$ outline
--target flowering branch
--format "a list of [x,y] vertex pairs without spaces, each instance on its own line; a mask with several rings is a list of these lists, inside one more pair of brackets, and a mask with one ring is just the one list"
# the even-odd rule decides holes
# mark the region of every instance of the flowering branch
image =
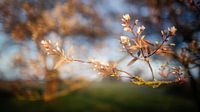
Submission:
[[[98,72],[98,74],[104,77],[113,76],[119,79],[123,77],[128,78],[132,84],[140,85],[144,85],[154,87],[152,88],[158,87],[163,84],[168,84],[181,82],[184,80],[182,70],[181,72],[181,67],[172,67],[168,65],[163,66],[162,65],[160,71],[161,69],[160,75],[165,77],[166,78],[170,75],[171,75],[175,76],[175,80],[156,80],[154,74],[153,69],[150,62],[150,59],[153,55],[158,54],[168,54],[173,53],[170,51],[172,51],[170,47],[174,46],[176,44],[170,43],[172,44],[167,44],[167,43],[170,38],[170,37],[175,35],[176,29],[174,26],[170,28],[168,28],[168,32],[166,33],[165,34],[162,30],[161,32],[163,39],[161,44],[157,44],[159,43],[157,42],[154,44],[149,41],[144,39],[146,37],[143,35],[141,35],[145,29],[146,28],[142,25],[143,26],[138,26],[138,20],[134,21],[133,27],[131,27],[131,18],[129,14],[123,15],[122,22],[123,29],[124,31],[132,33],[134,38],[130,38],[127,36],[121,36],[120,38],[120,42],[122,46],[126,51],[133,58],[128,64],[128,66],[133,64],[138,60],[142,60],[147,63],[152,74],[153,81],[147,81],[144,79],[136,75],[133,75],[130,73],[121,69],[117,68],[117,64],[113,62],[114,63],[104,63],[95,59],[90,59],[86,61],[80,59],[76,59],[71,56],[70,55],[66,56],[63,49],[59,48],[58,44],[53,45],[50,41],[45,40],[41,41],[41,45],[45,50],[47,54],[51,55],[55,55],[63,58],[63,61],[69,63],[74,62],[85,63],[91,65],[93,69],[94,70]],[[125,76],[121,74],[125,74],[127,76]],[[167,68],[168,72],[165,71]]]

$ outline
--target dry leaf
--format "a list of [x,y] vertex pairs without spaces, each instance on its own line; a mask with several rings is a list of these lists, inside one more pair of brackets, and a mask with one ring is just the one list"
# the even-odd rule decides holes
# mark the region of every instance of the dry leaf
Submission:
[[129,66],[136,62],[138,58],[134,57],[128,64],[127,66]]

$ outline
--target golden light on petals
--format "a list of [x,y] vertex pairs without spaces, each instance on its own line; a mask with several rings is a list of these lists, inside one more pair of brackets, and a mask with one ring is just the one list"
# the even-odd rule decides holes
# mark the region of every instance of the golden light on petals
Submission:
[[120,36],[120,40],[122,44],[129,45],[130,45],[129,37],[125,36]]
[[123,23],[121,24],[124,28],[122,29],[127,32],[132,32],[132,29],[130,25],[130,20],[131,18],[129,14],[124,14],[126,15],[123,15],[122,19],[121,19]]
[[134,22],[134,25],[138,25],[138,21],[140,20],[136,19]]
[[138,27],[137,32],[138,36],[139,35],[145,30],[145,27],[142,25],[143,26]]
[[123,27],[125,28],[123,30],[127,32],[131,32],[131,28],[127,27]]
[[123,19],[129,21],[131,18],[129,14],[125,14],[124,16],[123,14]]
[[174,26],[170,28],[168,28],[168,30],[171,36],[174,36],[177,30]]

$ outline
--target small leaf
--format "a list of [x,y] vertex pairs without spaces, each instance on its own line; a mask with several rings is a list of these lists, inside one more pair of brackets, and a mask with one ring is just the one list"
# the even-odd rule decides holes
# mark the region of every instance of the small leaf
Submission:
[[152,52],[152,50],[149,46],[147,49],[148,54],[151,54]]
[[136,62],[138,58],[134,57],[128,64],[127,66],[129,66]]
[[141,52],[139,51],[137,52],[138,58],[140,56]]

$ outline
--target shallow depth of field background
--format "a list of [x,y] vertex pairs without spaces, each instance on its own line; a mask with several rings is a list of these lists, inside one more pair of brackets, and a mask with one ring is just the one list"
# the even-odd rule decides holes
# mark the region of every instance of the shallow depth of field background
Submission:
[[[114,62],[124,58],[123,62],[118,66],[134,74],[139,74],[146,79],[151,79],[151,75],[147,65],[139,61],[128,67],[126,66],[131,58],[121,51],[122,49],[119,39],[120,35],[130,35],[124,32],[121,23],[121,17],[125,14],[130,14],[131,18],[139,20],[139,24],[143,24],[146,28],[144,32],[147,39],[153,42],[157,41],[161,38],[160,31],[172,26],[177,28],[176,36],[172,38],[172,42],[176,44],[174,50],[178,52],[183,47],[184,47],[194,39],[200,42],[200,4],[199,0],[0,0],[0,112],[12,111],[35,112],[62,112],[67,111],[104,112],[127,112],[135,111],[174,112],[189,111],[193,112],[198,111],[200,92],[200,80],[199,67],[190,70],[195,80],[195,90],[189,81],[183,84],[175,84],[162,86],[154,89],[150,87],[141,86],[137,86],[130,83],[125,79],[117,80],[113,77],[103,78],[93,71],[91,67],[85,64],[76,63],[64,64],[56,70],[52,69],[55,61],[51,56],[47,56],[40,50],[40,41],[46,39],[59,43],[66,52],[72,48],[71,56],[85,60],[89,58],[94,58],[106,62]],[[160,57],[154,57],[152,63],[155,73],[159,71],[159,66],[163,63],[169,62],[174,65],[179,65],[176,60]],[[47,101],[43,100],[43,96],[47,97],[53,95],[52,99]],[[157,79],[161,78],[159,74],[155,74]],[[41,58],[41,53],[45,58]],[[86,82],[82,83],[83,78]],[[52,79],[50,82],[46,79]]]

